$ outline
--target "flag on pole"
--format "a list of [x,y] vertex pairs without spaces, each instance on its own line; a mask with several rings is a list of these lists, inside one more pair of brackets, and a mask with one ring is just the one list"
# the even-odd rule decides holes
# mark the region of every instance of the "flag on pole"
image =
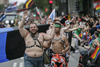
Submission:
[[4,14],[3,12],[0,16],[0,21],[2,21],[6,16],[5,12]]
[[10,5],[10,6],[5,9],[5,12],[10,12],[18,10],[17,9],[17,2],[14,3]]
[[88,36],[89,42],[90,47],[92,47],[92,42],[95,38],[94,39],[94,35],[93,35],[89,37]]
[[64,16],[60,21],[60,24],[61,22],[64,26],[65,25],[65,21],[68,20],[68,15]]
[[70,13],[68,16],[68,20],[70,20]]
[[99,4],[95,6],[96,11],[98,11],[99,13],[100,9],[100,4]]
[[23,7],[24,8],[28,9],[29,8],[33,8],[37,6],[35,5],[33,0],[27,0]]
[[68,20],[70,21],[70,14],[65,16],[59,21],[64,25],[65,25],[65,21]]
[[37,13],[39,16],[42,21],[42,18],[39,10],[36,6]]
[[80,37],[82,38],[83,36],[81,32],[79,36]]
[[53,23],[54,20],[55,18],[55,9],[53,9],[53,10],[48,18],[51,18]]
[[23,7],[23,9],[18,9],[17,12],[23,11],[33,8],[37,7],[36,6],[33,0],[27,0]]
[[97,59],[100,54],[100,48],[97,46],[95,50],[91,56],[91,58],[96,59]]

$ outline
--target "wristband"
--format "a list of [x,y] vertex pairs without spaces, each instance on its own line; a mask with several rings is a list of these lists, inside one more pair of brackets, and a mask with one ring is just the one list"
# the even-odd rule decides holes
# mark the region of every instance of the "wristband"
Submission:
[[61,50],[64,51],[66,50]]
[[65,53],[67,51],[63,50],[61,50]]

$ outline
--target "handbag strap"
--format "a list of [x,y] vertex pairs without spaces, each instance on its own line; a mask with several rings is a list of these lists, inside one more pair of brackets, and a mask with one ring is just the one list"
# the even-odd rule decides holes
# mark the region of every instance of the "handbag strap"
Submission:
[[40,45],[43,51],[43,47],[38,39],[37,39],[39,35],[39,32],[36,37],[33,37],[32,33],[31,36],[33,39],[33,40],[37,40]]
[[42,48],[43,51],[43,47],[38,39],[36,37],[36,39]]

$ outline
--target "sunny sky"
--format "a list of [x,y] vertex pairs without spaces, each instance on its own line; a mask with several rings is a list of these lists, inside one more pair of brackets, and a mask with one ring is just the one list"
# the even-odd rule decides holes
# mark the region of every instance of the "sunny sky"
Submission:
[[19,3],[24,3],[28,0],[9,0],[9,3],[13,3],[17,1],[17,5],[21,4]]

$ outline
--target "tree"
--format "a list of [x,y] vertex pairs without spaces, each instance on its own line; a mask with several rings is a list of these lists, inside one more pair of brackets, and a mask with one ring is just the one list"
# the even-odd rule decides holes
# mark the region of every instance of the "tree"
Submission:
[[45,8],[48,8],[49,10],[49,0],[34,0],[34,2],[38,8],[42,10],[43,13],[48,15],[49,13],[50,12],[45,12]]
[[0,4],[0,10],[4,10],[5,8],[4,9],[4,4]]
[[[44,14],[49,15],[50,13],[49,14],[50,8],[49,10],[50,7],[49,0],[34,0],[34,2],[38,8],[42,10]],[[56,7],[58,5],[60,0],[51,0],[53,1],[53,4],[55,4]],[[46,13],[45,8],[49,9],[48,10]]]

